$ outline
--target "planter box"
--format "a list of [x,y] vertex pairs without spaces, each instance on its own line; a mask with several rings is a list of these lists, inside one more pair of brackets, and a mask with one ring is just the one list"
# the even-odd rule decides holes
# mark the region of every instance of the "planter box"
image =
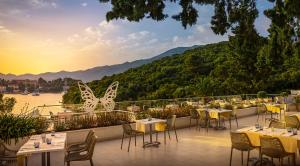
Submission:
[[[70,144],[81,142],[83,142],[89,130],[93,129],[97,137],[97,141],[104,141],[109,140],[122,138],[123,130],[121,125],[116,125],[118,126],[101,127],[88,129],[75,130],[71,131],[67,131],[67,143]],[[249,107],[251,108],[238,109],[237,114],[238,118],[249,116],[256,115],[256,107]],[[185,128],[189,127],[190,119],[190,117],[181,117],[176,119],[176,128],[180,129],[181,128]],[[146,133],[149,133],[149,127],[147,124],[146,129],[145,128]],[[136,124],[132,122],[132,128],[135,129]],[[195,121],[193,120],[191,125],[195,125]]]
[[[87,135],[89,130],[94,130],[95,133],[98,138],[97,137],[97,141],[104,141],[109,140],[122,138],[123,131],[122,126],[123,125],[118,125],[116,126],[102,127],[87,129],[75,130],[71,131],[67,131],[67,142],[68,144],[72,144],[82,142],[84,141]],[[176,119],[176,128],[185,128],[189,126],[189,117],[182,117]],[[131,125],[134,130],[136,125],[137,124],[133,123],[131,124]],[[146,133],[149,133],[149,126],[146,126]]]

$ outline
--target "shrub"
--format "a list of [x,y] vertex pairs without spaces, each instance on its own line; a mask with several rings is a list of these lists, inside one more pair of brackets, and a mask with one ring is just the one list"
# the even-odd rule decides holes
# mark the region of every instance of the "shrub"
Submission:
[[4,113],[8,113],[12,111],[14,106],[16,103],[16,99],[12,97],[11,98],[7,97],[3,98],[3,94],[0,94],[0,112]]
[[282,92],[281,91],[280,96],[285,97],[289,96],[288,95],[288,93],[286,92]]
[[47,118],[43,117],[38,117],[33,119],[35,119],[35,132],[38,134],[44,133],[49,127],[49,120],[48,122]]
[[54,123],[54,129],[56,132],[63,131],[67,130],[66,123],[64,122],[58,122]]
[[260,91],[257,93],[257,97],[260,98],[266,98],[267,97],[267,93],[264,91]]

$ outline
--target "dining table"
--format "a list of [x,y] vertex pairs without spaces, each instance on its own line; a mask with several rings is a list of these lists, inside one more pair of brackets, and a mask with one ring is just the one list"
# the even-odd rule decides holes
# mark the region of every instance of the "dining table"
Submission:
[[273,104],[266,104],[266,110],[271,113],[271,119],[273,119],[273,114],[279,114],[280,121],[282,119],[282,115],[281,104],[275,104],[277,103]]
[[[223,114],[227,114],[232,112],[232,110],[220,108],[208,108],[202,107],[204,108],[199,108],[197,109],[198,113],[200,111],[205,111],[208,113],[205,115],[211,117],[209,118],[217,119],[217,126],[214,128],[218,130],[221,129],[226,129],[226,127],[221,125],[221,117]],[[208,118],[207,116],[206,118]]]
[[247,134],[252,145],[259,147],[260,145],[260,136],[266,135],[279,138],[282,143],[283,146],[286,151],[292,153],[297,153],[298,149],[298,141],[300,141],[300,134],[298,130],[297,133],[295,133],[286,129],[282,129],[269,127],[264,127],[258,128],[254,126],[250,126],[248,127],[242,128],[237,130],[237,132],[242,132]]
[[144,148],[149,147],[156,146],[154,147],[159,147],[160,143],[159,141],[153,141],[153,135],[152,137],[153,131],[153,125],[157,124],[166,123],[166,120],[164,119],[152,118],[148,118],[146,119],[136,120],[136,127],[138,131],[139,129],[137,128],[141,126],[141,125],[145,126],[149,126],[149,135],[150,139],[149,142],[145,142],[143,146]]
[[[279,138],[286,152],[291,153],[296,153],[296,155],[299,148],[300,134],[298,130],[295,134],[292,130],[288,131],[287,129],[283,129],[266,127],[262,127],[248,126],[250,127],[245,127],[237,130],[237,132],[246,133],[252,145],[256,147],[260,147],[260,136],[265,136],[265,135]],[[254,164],[252,165],[256,165],[261,162],[262,162],[266,164],[269,163],[273,163],[267,158],[262,158],[262,159],[255,157],[254,157],[250,159]]]
[[[32,135],[26,143],[21,147],[17,153],[18,164],[19,166],[23,166],[24,164],[24,158],[25,160],[25,165],[27,165],[28,159],[31,155],[36,154],[41,154],[41,165],[44,166],[50,166],[51,164],[51,153],[54,152],[64,152],[66,145],[66,133],[51,133],[43,135],[46,137],[42,138],[42,135]],[[35,144],[39,144],[39,146],[35,146]],[[51,142],[49,140],[47,144],[47,139],[52,141]],[[63,162],[62,165],[64,164]]]

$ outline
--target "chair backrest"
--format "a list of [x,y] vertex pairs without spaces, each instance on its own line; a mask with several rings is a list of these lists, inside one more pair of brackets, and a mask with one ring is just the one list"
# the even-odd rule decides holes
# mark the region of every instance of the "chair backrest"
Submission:
[[247,134],[246,133],[234,132],[230,132],[232,145],[233,148],[237,149],[242,151],[249,150],[253,147]]
[[86,144],[90,144],[92,140],[92,138],[95,134],[93,130],[89,130],[89,131],[86,137],[85,142]]
[[176,117],[176,115],[172,115],[172,117],[168,119],[167,120],[167,126],[170,127],[175,127]]
[[285,122],[284,122],[277,120],[271,120],[269,126],[270,127],[282,129],[285,129],[286,127],[286,126]]
[[299,119],[297,118],[299,117],[292,115],[294,116],[285,116],[286,127],[296,128],[299,129],[300,123]]
[[279,138],[270,136],[260,136],[261,152],[261,153],[270,157],[277,158],[281,157],[282,156],[285,154],[285,150],[282,144],[282,143]]
[[264,112],[267,111],[267,108],[265,104],[259,104],[257,108],[257,110],[260,114],[260,112]]
[[190,116],[193,118],[199,118],[199,114],[197,110],[195,109],[191,109],[190,112]]
[[130,134],[131,134],[133,129],[132,128],[130,124],[125,122],[122,124],[123,131],[124,133],[129,135]]
[[94,149],[96,142],[96,137],[94,133],[91,137],[91,141],[89,145],[88,143],[88,149],[87,150],[86,157],[87,159],[91,159],[93,157]]

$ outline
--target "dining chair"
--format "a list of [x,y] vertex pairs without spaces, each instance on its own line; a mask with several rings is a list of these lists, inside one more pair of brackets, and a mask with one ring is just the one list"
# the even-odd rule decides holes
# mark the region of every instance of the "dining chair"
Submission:
[[267,112],[267,108],[265,104],[259,104],[257,107],[257,123],[259,120],[260,115],[262,119],[264,122],[266,117]]
[[177,143],[178,141],[178,137],[176,127],[176,115],[172,115],[170,119],[169,117],[166,122],[165,127],[162,128],[162,130],[154,130],[154,133],[156,133],[156,141],[158,141],[158,133],[160,132],[164,132],[164,142],[166,145],[166,132],[168,132],[169,139],[171,139],[170,132],[171,131],[173,130],[175,134]]
[[193,118],[195,121],[196,119],[196,130],[199,126],[199,124],[200,116],[197,110],[195,109],[191,109],[190,112],[190,123],[189,128],[191,128]]
[[85,149],[71,153],[67,153],[66,157],[65,158],[65,162],[67,162],[67,166],[70,166],[70,162],[73,161],[84,161],[88,160],[90,161],[90,165],[92,166],[94,165],[93,163],[92,156],[93,158],[94,149],[96,142],[96,137],[94,133],[93,132],[91,139],[91,140],[86,149]]
[[238,119],[237,114],[235,109],[234,109],[230,112],[226,112],[221,114],[221,118],[223,119],[225,125],[225,119],[227,119],[229,123],[230,128],[230,130],[232,126],[231,123],[232,120],[235,119],[237,128],[238,128]]
[[299,129],[300,125],[300,122],[297,116],[293,115],[289,115],[291,116],[285,116],[286,127],[295,128]]
[[286,127],[286,123],[275,119],[274,119],[270,121],[269,126],[270,127],[282,129],[285,129]]
[[[263,155],[267,156],[272,158],[272,162],[273,162],[273,158],[278,158],[281,166],[283,165],[283,159],[286,157],[292,157],[292,161],[294,166],[296,165],[296,152],[294,153],[286,152],[285,148],[284,148],[282,143],[280,139],[276,137],[268,136],[260,136],[260,146],[261,144],[260,151],[260,165],[262,165],[262,161]],[[290,166],[290,163],[289,164]]]
[[231,140],[232,143],[230,157],[230,166],[231,166],[232,163],[232,159],[233,151],[235,149],[239,151],[241,151],[241,162],[243,166],[244,161],[243,160],[243,152],[248,152],[247,157],[247,166],[248,166],[249,162],[250,152],[251,151],[259,147],[253,146],[247,134],[245,133],[235,132],[231,131],[233,132],[230,132]]
[[143,146],[144,144],[144,137],[145,133],[144,132],[132,129],[131,125],[127,122],[122,122],[123,134],[121,144],[121,150],[123,146],[123,142],[125,137],[129,137],[128,151],[127,149],[128,153],[130,149],[131,139],[133,137],[135,137],[135,147],[136,145],[136,138],[138,135],[142,135],[143,139]]
[[93,137],[95,134],[93,130],[89,130],[89,131],[84,141],[84,142],[73,144],[72,144],[68,146],[66,151],[68,152],[66,153],[73,153],[78,151],[87,150],[88,146],[91,142]]

